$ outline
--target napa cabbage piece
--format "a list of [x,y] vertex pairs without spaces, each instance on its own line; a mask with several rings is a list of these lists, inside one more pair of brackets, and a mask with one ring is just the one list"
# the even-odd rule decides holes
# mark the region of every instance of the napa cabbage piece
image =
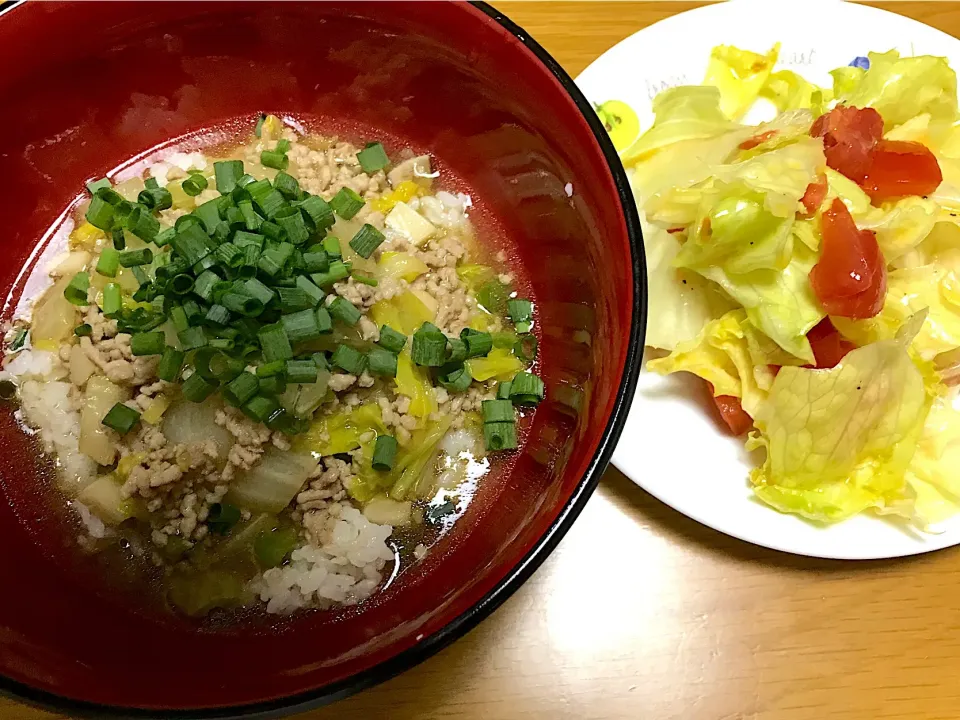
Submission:
[[311,452],[321,456],[326,456],[349,452],[360,447],[365,434],[372,432],[374,436],[387,433],[387,429],[383,421],[381,408],[375,403],[368,403],[353,407],[343,407],[336,412],[316,419],[305,433],[297,436],[293,443],[293,449],[298,452]]
[[116,458],[117,449],[112,436],[112,431],[102,424],[102,420],[115,404],[129,399],[130,393],[129,389],[114,383],[100,375],[93,375],[88,379],[84,392],[81,408],[79,451],[94,460],[100,465],[111,465]]
[[34,305],[31,316],[30,338],[32,347],[51,352],[57,352],[64,340],[70,336],[77,324],[77,307],[64,298],[64,291],[72,280],[72,276],[66,275],[56,281],[53,285]]
[[858,345],[894,338],[903,326],[919,312],[926,310],[926,318],[910,346],[924,359],[931,360],[938,354],[960,347],[960,275],[939,265],[927,265],[922,267],[898,269],[887,273],[887,293],[883,309],[877,316],[862,321],[843,318],[830,318],[840,333]]
[[260,512],[277,513],[284,509],[300,491],[310,474],[317,467],[317,460],[308,453],[291,450],[283,451],[273,446],[268,446],[261,458],[251,469],[244,472],[232,481],[225,501],[246,509]]
[[495,379],[499,381],[507,381],[512,379],[514,375],[525,368],[524,363],[513,354],[512,350],[506,348],[494,347],[487,356],[468,359],[465,364],[473,379],[479,382],[484,382],[491,379]]
[[717,286],[691,270],[677,267],[673,264],[682,246],[673,235],[658,227],[645,224],[643,230],[647,268],[649,308],[646,336],[646,344],[660,349],[673,350],[681,343],[695,338],[709,321],[718,318],[733,307],[733,303],[720,292]]
[[745,308],[750,321],[786,352],[808,364],[816,362],[806,335],[825,315],[813,292],[808,276],[818,256],[802,244],[795,243],[791,260],[783,270],[759,270],[741,275],[728,273],[716,266],[700,271],[701,275],[715,282],[732,298]]
[[388,300],[382,300],[374,304],[370,310],[371,318],[380,326],[387,325],[407,335],[411,335],[426,322],[433,322],[436,318],[436,307],[431,307],[422,295],[411,291],[407,291]]
[[768,399],[754,420],[758,430],[748,441],[748,449],[765,448],[765,463],[750,474],[756,497],[782,512],[797,514],[814,522],[827,523],[843,520],[869,508],[887,512],[903,501],[906,471],[912,460],[933,399],[925,387],[924,377],[905,347],[916,328],[916,321],[905,327],[898,339],[881,341],[852,351],[833,369],[822,370],[794,367],[782,367],[774,381]]
[[856,107],[874,107],[882,116],[887,130],[898,126],[923,113],[929,114],[933,123],[952,124],[957,116],[957,78],[946,58],[930,56],[901,57],[896,50],[883,53],[869,52],[870,68],[858,76],[845,71],[841,87],[837,87],[836,100],[840,103]]
[[411,282],[429,270],[428,266],[420,259],[408,253],[387,251],[381,253],[378,263],[378,271],[381,278],[401,279]]
[[760,92],[760,96],[772,102],[780,113],[791,110],[808,109],[814,117],[825,113],[827,105],[832,96],[831,92],[808,81],[793,71],[787,70],[781,70],[770,74]]
[[414,364],[409,353],[406,349],[398,355],[398,366],[395,381],[397,393],[410,399],[408,414],[420,418],[426,418],[438,409],[434,390],[428,370]]
[[695,339],[680,344],[668,357],[647,361],[646,370],[663,375],[683,371],[697,375],[710,383],[716,396],[726,395],[740,398],[742,407],[751,417],[755,415],[766,398],[775,377],[770,365],[794,364],[800,361],[784,352],[751,324],[744,310],[733,310],[716,320],[709,322]]
[[726,45],[717,46],[712,49],[703,85],[716,87],[720,93],[720,109],[730,120],[738,120],[746,113],[756,100],[765,85],[778,58],[780,46],[778,42],[768,53],[764,55]]
[[107,525],[117,525],[132,517],[145,517],[146,513],[142,502],[136,498],[124,497],[121,492],[122,484],[112,472],[100,477],[85,487],[77,496],[77,500],[86,506]]
[[663,90],[653,101],[652,108],[655,115],[654,124],[621,154],[622,162],[628,164],[677,142],[715,137],[737,127],[721,109],[721,94],[718,88],[710,86],[680,86]]

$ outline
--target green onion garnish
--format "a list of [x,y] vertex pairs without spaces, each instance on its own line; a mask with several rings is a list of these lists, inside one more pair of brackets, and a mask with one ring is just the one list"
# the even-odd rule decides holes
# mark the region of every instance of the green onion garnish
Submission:
[[332,236],[328,236],[323,239],[322,244],[324,250],[330,259],[341,259],[342,257],[341,247],[339,238]]
[[372,462],[373,469],[379,471],[388,471],[392,469],[397,451],[398,444],[396,439],[392,436],[386,435],[379,435],[376,440]]
[[111,238],[114,249],[118,250],[124,250],[126,246],[126,237],[123,228],[114,228],[111,232]]
[[249,401],[259,390],[260,384],[256,376],[248,372],[242,372],[225,386],[222,391],[224,399],[230,404],[236,407],[240,407]]
[[207,337],[202,327],[195,326],[189,327],[185,330],[178,332],[178,339],[183,350],[187,351],[201,348],[207,345]]
[[142,265],[150,264],[153,260],[153,253],[148,247],[134,250],[127,250],[120,252],[118,256],[119,264],[127,268]]
[[279,170],[286,170],[289,165],[289,159],[286,154],[278,151],[265,150],[261,152],[260,161],[263,166]]
[[140,421],[140,413],[126,405],[122,403],[116,403],[101,420],[102,424],[114,430],[122,435],[126,434]]
[[332,364],[340,368],[346,372],[357,376],[361,375],[366,367],[367,358],[364,354],[349,346],[341,344],[337,346],[331,358]]
[[271,362],[262,364],[257,367],[256,371],[256,375],[261,378],[271,377],[284,374],[286,367],[286,361],[281,360]]
[[532,301],[525,299],[511,299],[507,301],[507,310],[519,334],[520,333],[528,333],[532,327],[533,307]]
[[323,307],[318,307],[315,313],[317,321],[317,325],[318,329],[321,334],[332,332],[332,319],[327,309]]
[[337,296],[333,300],[327,307],[328,311],[333,318],[347,325],[352,326],[358,322],[361,316],[361,311],[350,302],[343,297]]
[[262,327],[258,333],[258,338],[264,358],[268,362],[279,360],[287,360],[293,358],[293,351],[289,340],[282,324],[278,323],[277,324],[269,325]]
[[255,421],[263,423],[277,411],[280,407],[279,402],[274,398],[261,395],[257,395],[240,408],[243,413]]
[[216,503],[210,506],[207,520],[207,524],[211,532],[221,535],[226,535],[232,527],[240,521],[241,515],[240,509],[235,506],[228,503]]
[[482,415],[484,423],[497,422],[515,422],[515,412],[513,404],[508,400],[500,400],[484,400],[482,403]]
[[322,198],[318,196],[311,195],[300,203],[300,209],[310,217],[318,231],[325,232],[334,225],[335,221],[333,207]]
[[364,258],[369,258],[376,249],[385,239],[384,235],[369,223],[364,225],[351,240],[349,244],[352,249],[359,255]]
[[154,332],[144,332],[136,333],[131,336],[130,343],[131,353],[135,356],[157,355],[163,353],[165,348],[165,334],[161,331]]
[[466,345],[466,358],[482,357],[487,355],[493,347],[493,339],[490,333],[475,330],[471,328],[466,328],[460,333],[460,338]]
[[499,400],[509,400],[512,383],[511,381],[502,381],[498,383],[497,389],[497,393],[496,398]]
[[260,379],[260,393],[266,395],[279,395],[286,391],[286,381],[282,375],[276,375],[269,377]]
[[314,273],[310,275],[313,282],[321,288],[330,286],[339,281],[346,279],[349,275],[351,269],[343,262],[339,260],[329,263],[329,268],[327,272],[319,273]]
[[484,424],[484,436],[486,449],[491,451],[508,450],[517,448],[516,426],[514,422],[493,422]]
[[513,348],[514,355],[525,362],[530,363],[536,360],[538,352],[538,342],[535,335],[527,333],[519,336]]
[[372,287],[377,287],[379,283],[377,279],[371,276],[352,271],[351,276],[355,281]]
[[109,318],[114,318],[118,316],[122,309],[122,294],[120,285],[116,283],[107,283],[103,289],[101,303],[101,310],[104,315]]
[[174,348],[170,347],[166,347],[163,352],[158,368],[157,374],[160,379],[165,381],[172,382],[176,381],[182,368],[186,354]]
[[202,402],[206,399],[217,389],[218,385],[214,382],[209,381],[203,378],[198,372],[194,372],[190,377],[185,380],[181,387],[182,394],[188,400],[192,402]]
[[97,191],[102,188],[110,189],[112,186],[110,179],[103,178],[86,183],[86,187],[91,195],[96,195]]
[[463,340],[456,338],[447,338],[447,354],[446,363],[461,363],[467,358],[466,349],[466,344]]
[[320,337],[321,332],[318,326],[316,312],[311,308],[281,316],[281,323],[291,344],[309,341]]
[[[92,333],[92,326],[84,322],[83,324],[76,326],[74,330],[74,334],[79,337],[90,336]],[[12,344],[11,345],[11,349],[15,349]]]
[[101,196],[102,190],[100,190],[92,199],[85,215],[86,220],[92,225],[102,230],[107,231],[111,230],[113,226],[115,211],[114,207]]
[[218,304],[213,304],[208,308],[204,318],[206,324],[214,326],[224,327],[230,324],[231,316],[230,312],[225,306]]
[[114,247],[104,247],[102,250],[96,266],[97,273],[106,277],[115,278],[119,268],[119,253]]
[[89,287],[89,275],[85,272],[77,272],[64,290],[64,296],[71,304],[83,306],[88,304],[87,295]]
[[465,392],[470,386],[472,382],[472,377],[466,367],[461,363],[451,363],[443,366],[438,370],[436,378],[438,383],[448,391],[456,393]]
[[414,333],[411,350],[411,358],[414,363],[421,366],[440,367],[445,363],[447,339],[440,330],[430,323],[425,323]]
[[365,203],[362,197],[353,190],[347,187],[343,187],[338,192],[330,201],[330,205],[336,214],[342,218],[347,220],[351,219],[361,210]]
[[151,214],[149,210],[138,204],[132,206],[131,212],[127,216],[124,225],[125,228],[138,237],[147,242],[151,242],[158,233],[160,226],[159,221]]
[[395,354],[399,354],[405,346],[407,341],[407,336],[395,330],[387,325],[380,327],[380,335],[378,344],[385,349]]
[[202,193],[208,186],[208,180],[201,173],[193,173],[181,183],[182,190],[189,196],[194,197]]
[[294,200],[299,196],[300,190],[298,181],[290,175],[281,171],[275,177],[273,183],[275,188],[289,200]]
[[277,212],[274,216],[274,220],[284,230],[289,241],[295,245],[301,245],[309,238],[310,234],[305,221],[303,213],[297,208],[288,206]]
[[525,372],[520,372],[513,379],[511,383],[510,394],[511,401],[516,405],[526,405],[535,406],[545,397],[545,388],[542,379],[533,373]]
[[370,372],[374,375],[388,377],[396,377],[398,366],[398,360],[397,355],[387,350],[380,348],[373,348],[367,354],[367,362]]
[[287,381],[294,383],[315,383],[318,376],[318,368],[311,358],[310,360],[288,360],[286,363],[286,368],[285,372]]
[[219,161],[214,163],[214,171],[217,190],[223,195],[231,193],[237,185],[237,181],[244,173],[244,163],[240,160],[230,160],[226,161]]
[[382,169],[390,164],[389,159],[381,143],[369,143],[364,149],[357,153],[357,158],[364,172],[370,174]]
[[261,136],[263,125],[268,115],[261,113],[255,125],[254,133],[257,138],[260,138]]

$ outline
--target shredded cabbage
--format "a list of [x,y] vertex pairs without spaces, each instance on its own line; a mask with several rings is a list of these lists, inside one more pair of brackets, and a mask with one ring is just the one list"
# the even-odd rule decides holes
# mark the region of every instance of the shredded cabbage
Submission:
[[712,49],[703,85],[716,87],[720,92],[720,107],[722,112],[732,120],[738,120],[746,113],[756,100],[765,85],[778,58],[780,45],[776,44],[765,56],[731,46],[718,46]]

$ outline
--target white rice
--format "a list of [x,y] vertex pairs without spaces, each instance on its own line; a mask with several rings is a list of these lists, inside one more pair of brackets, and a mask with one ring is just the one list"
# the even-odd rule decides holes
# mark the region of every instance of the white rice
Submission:
[[353,605],[370,596],[381,582],[383,568],[394,559],[394,553],[386,543],[393,530],[392,526],[370,523],[357,508],[347,507],[335,522],[329,540],[319,548],[309,544],[292,551],[290,562],[285,566],[268,570],[252,582],[251,587],[267,605],[267,611],[271,613],[286,614],[305,607],[328,607],[334,604]]

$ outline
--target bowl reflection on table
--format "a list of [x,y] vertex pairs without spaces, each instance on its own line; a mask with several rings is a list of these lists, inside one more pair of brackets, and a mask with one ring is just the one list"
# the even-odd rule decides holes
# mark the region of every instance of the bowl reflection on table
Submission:
[[278,625],[203,628],[172,616],[158,616],[114,595],[64,560],[62,533],[46,532],[44,495],[35,491],[39,462],[9,413],[0,417],[2,573],[8,587],[0,596],[0,686],[18,696],[76,714],[122,714],[121,707],[157,716],[281,713],[340,697],[407,668],[462,634],[504,600],[535,568],[573,521],[600,476],[631,400],[643,330],[642,256],[638,225],[627,182],[594,114],[564,73],[523,33],[485,6],[458,4],[30,3],[9,8],[0,18],[0,173],[6,180],[0,201],[7,252],[0,274],[9,312],[22,290],[18,279],[40,240],[79,196],[83,183],[176,138],[209,139],[211,129],[230,134],[231,121],[267,110],[327,133],[394,138],[437,157],[443,173],[475,198],[474,219],[482,233],[514,249],[532,280],[542,332],[541,369],[548,392],[511,474],[483,485],[463,518],[426,559],[360,608],[306,614]]

